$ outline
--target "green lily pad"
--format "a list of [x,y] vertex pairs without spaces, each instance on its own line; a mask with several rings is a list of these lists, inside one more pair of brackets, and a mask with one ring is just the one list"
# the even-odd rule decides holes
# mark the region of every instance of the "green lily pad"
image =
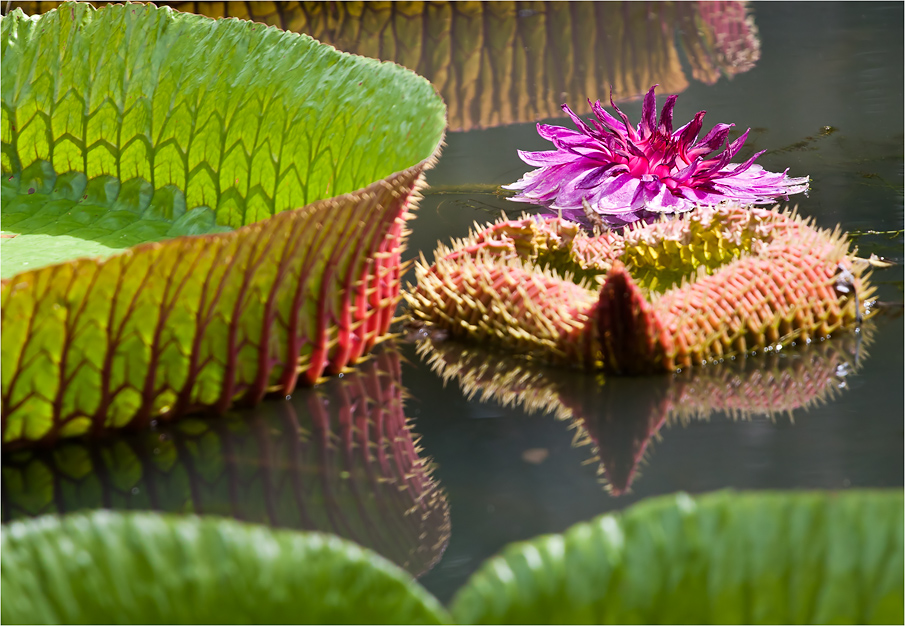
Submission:
[[683,494],[648,500],[617,515],[608,514],[570,528],[564,535],[553,535],[508,546],[501,555],[486,562],[453,600],[452,613],[458,623],[694,623],[902,623],[903,617],[903,493],[899,491],[745,493],[720,492],[695,499]]
[[3,445],[7,446],[101,431],[207,408],[223,411],[235,401],[254,402],[270,391],[290,392],[298,382],[310,383],[355,361],[386,333],[399,295],[400,252],[405,238],[404,222],[417,200],[415,190],[438,151],[445,127],[445,106],[427,81],[396,65],[343,54],[308,37],[233,19],[215,20],[148,5],[113,5],[97,11],[85,3],[69,3],[36,18],[17,10],[2,19],[2,326]]
[[385,623],[430,624],[446,623],[450,620],[438,601],[398,568],[376,554],[331,535],[274,530],[218,518],[172,517],[149,513],[124,514],[100,510],[89,514],[60,517],[49,516],[3,526],[0,583],[4,600],[0,612],[4,623],[111,623],[128,624],[169,623],[199,624],[204,623]]

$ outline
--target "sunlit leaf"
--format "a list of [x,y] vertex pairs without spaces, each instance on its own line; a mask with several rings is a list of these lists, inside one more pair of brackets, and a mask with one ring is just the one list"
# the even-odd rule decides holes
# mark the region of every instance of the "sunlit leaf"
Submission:
[[101,511],[60,517],[47,516],[2,527],[2,604],[0,614],[4,623],[189,623],[442,623],[449,620],[440,604],[407,574],[374,553],[331,535],[282,531],[216,518],[177,518],[148,513],[123,514]]
[[507,547],[501,555],[486,562],[457,595],[452,604],[453,616],[461,623],[695,623],[901,623],[903,619],[903,496],[901,490],[889,491],[746,493],[721,492],[696,498],[681,494],[645,501],[618,515],[608,514],[573,527],[562,535],[551,535]]
[[445,108],[429,83],[400,67],[340,53],[307,37],[236,20],[214,20],[144,5],[112,6],[96,11],[85,3],[72,3],[36,18],[15,11],[2,20],[2,136],[3,196],[2,373],[4,446],[95,432],[210,407],[222,412],[236,400],[255,402],[270,390],[291,391],[299,380],[310,383],[355,361],[386,332],[397,300],[404,222],[417,197],[414,191],[442,141]]

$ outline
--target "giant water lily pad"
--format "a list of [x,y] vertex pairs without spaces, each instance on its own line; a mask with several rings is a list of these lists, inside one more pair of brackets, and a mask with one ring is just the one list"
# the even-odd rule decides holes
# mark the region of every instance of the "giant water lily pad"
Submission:
[[177,518],[148,513],[119,514],[107,511],[60,517],[49,516],[2,527],[2,590],[4,598],[0,612],[3,623],[113,623],[126,624],[175,623],[198,624],[211,623],[388,623],[419,624],[448,622],[448,616],[438,601],[398,568],[376,554],[332,535],[279,531],[217,518]]
[[646,501],[618,515],[609,514],[573,527],[562,535],[552,535],[508,546],[501,555],[486,562],[454,599],[451,612],[459,623],[549,623],[682,623],[705,624],[901,623],[903,619],[903,497],[900,491],[858,491],[847,492],[717,493],[697,498],[681,494]]
[[[680,58],[684,56],[694,79],[713,85],[722,75],[729,77],[750,70],[760,58],[760,44],[751,9],[744,1],[716,4],[689,2],[628,3],[612,2],[538,2],[527,5],[509,1],[487,2],[360,2],[356,1],[258,2],[174,1],[165,2],[174,8],[213,17],[239,17],[309,35],[345,51],[400,63],[432,81],[449,107],[449,130],[467,130],[562,116],[561,105],[567,93],[578,114],[590,113],[588,99],[595,100],[612,86],[617,101],[639,98],[656,82],[664,93],[680,93],[690,84]],[[49,10],[60,3],[23,1],[11,3],[33,13]]]
[[95,11],[90,5],[70,3],[37,18],[15,11],[2,20],[2,396],[3,443],[7,446],[131,425],[205,408],[223,411],[235,401],[255,402],[270,390],[290,391],[299,381],[312,382],[355,361],[386,333],[397,300],[404,226],[424,169],[437,153],[444,132],[444,105],[428,82],[398,66],[341,53],[310,38],[239,20],[216,20],[143,5],[114,5]]

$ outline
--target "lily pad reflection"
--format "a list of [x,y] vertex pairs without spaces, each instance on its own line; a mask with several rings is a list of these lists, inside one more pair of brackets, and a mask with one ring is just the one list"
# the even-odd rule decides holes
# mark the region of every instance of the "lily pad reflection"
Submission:
[[531,413],[545,413],[567,421],[576,430],[575,446],[591,445],[605,487],[615,496],[628,492],[637,474],[638,463],[649,453],[650,439],[661,436],[664,425],[708,418],[719,411],[734,419],[749,419],[755,416],[792,419],[793,412],[829,401],[844,391],[846,378],[857,371],[868,356],[867,349],[872,340],[873,327],[867,324],[857,333],[851,333],[805,347],[734,360],[662,376],[619,377],[606,382],[602,377],[560,368],[552,368],[453,341],[422,341],[418,352],[445,381],[455,379],[467,397],[497,402],[505,406],[519,406]]
[[393,346],[385,346],[355,371],[316,388],[295,393],[290,400],[263,403],[250,418],[203,419],[191,417],[160,429],[104,442],[69,440],[51,449],[4,455],[2,471],[2,513],[4,522],[24,517],[100,508],[212,514],[281,527],[331,532],[371,548],[418,576],[428,571],[442,554],[449,538],[449,512],[445,496],[431,476],[429,462],[420,455],[403,409],[400,360]]

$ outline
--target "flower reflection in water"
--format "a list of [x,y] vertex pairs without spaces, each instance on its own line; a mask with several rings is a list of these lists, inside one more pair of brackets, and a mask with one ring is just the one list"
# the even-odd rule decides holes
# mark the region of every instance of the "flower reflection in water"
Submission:
[[69,439],[48,450],[4,454],[2,472],[3,522],[49,513],[104,508],[221,515],[286,528],[331,532],[372,549],[418,576],[432,568],[447,547],[450,529],[447,499],[431,476],[427,460],[421,457],[403,410],[400,359],[393,345],[383,345],[372,359],[339,380],[334,378],[318,388],[297,391],[289,401],[275,400],[259,405],[252,417],[186,418],[156,430],[101,442]]
[[420,355],[444,381],[456,380],[466,397],[524,408],[528,413],[544,413],[569,422],[576,430],[575,445],[591,445],[605,486],[612,495],[628,493],[652,438],[660,435],[663,424],[686,423],[693,419],[707,420],[713,413],[721,412],[734,419],[749,419],[758,416],[774,419],[830,401],[841,393],[846,377],[854,374],[868,356],[866,350],[872,340],[873,326],[869,322],[857,333],[850,333],[805,347],[732,360],[671,375],[644,377],[619,377],[606,385],[602,377],[562,369],[543,367],[528,360],[509,357],[455,341],[422,341],[417,349]]

